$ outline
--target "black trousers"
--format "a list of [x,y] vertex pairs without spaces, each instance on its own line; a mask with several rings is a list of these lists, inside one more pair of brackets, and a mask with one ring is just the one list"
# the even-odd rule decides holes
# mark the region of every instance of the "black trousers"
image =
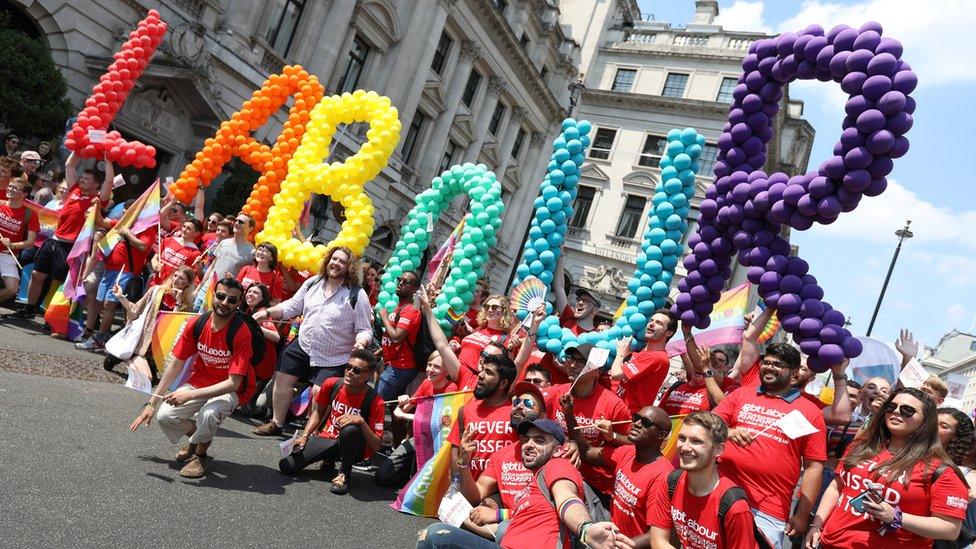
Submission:
[[341,429],[338,439],[329,439],[318,436],[311,436],[303,448],[280,460],[279,468],[282,473],[293,474],[315,463],[322,461],[337,461],[341,463],[340,470],[348,479],[351,474],[352,466],[363,459],[365,448],[365,437],[358,425],[349,425]]
[[416,469],[415,463],[416,457],[412,439],[406,440],[391,453],[387,460],[380,464],[375,476],[375,483],[380,486],[386,487],[401,488],[406,484]]

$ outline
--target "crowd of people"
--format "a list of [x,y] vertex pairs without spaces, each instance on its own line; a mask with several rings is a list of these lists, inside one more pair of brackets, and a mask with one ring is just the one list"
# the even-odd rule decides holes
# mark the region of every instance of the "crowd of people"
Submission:
[[[431,308],[439,290],[418,271],[406,270],[396,279],[397,306],[391,311],[376,307],[381,266],[363,265],[350,248],[331,247],[316,274],[282,266],[274,244],[253,245],[255,221],[248,214],[205,213],[202,191],[191,208],[164,198],[158,226],[136,233],[120,228],[121,241],[106,258],[94,248],[84,270],[84,331],[76,347],[102,353],[113,337],[131,337],[128,351],[105,367],[130,366],[152,378],[155,388],[130,428],[156,423],[171,442],[185,441],[174,458],[183,477],[198,478],[209,473],[211,444],[221,423],[234,412],[267,420],[253,428],[254,436],[293,438],[292,450],[278,462],[282,475],[297,475],[318,461],[335,472],[328,489],[341,496],[363,481],[400,489],[419,468],[409,425],[422,398],[469,392],[473,399],[459,410],[448,438],[453,486],[473,509],[459,527],[437,522],[419,533],[417,547],[617,547],[754,548],[758,547],[895,548],[923,546],[962,547],[971,542],[967,516],[974,498],[974,424],[965,412],[940,406],[948,394],[944,383],[933,377],[915,389],[878,377],[859,384],[846,377],[846,362],[831,369],[832,401],[806,391],[814,377],[797,348],[785,341],[763,345],[758,338],[774,309],[749,317],[740,345],[712,349],[697,346],[693,332],[665,308],[651,314],[639,350],[629,337],[620,341],[610,367],[586,368],[594,346],[570,341],[558,356],[536,348],[535,337],[546,312],[542,306],[519,323],[513,302],[479,280],[471,310],[446,334]],[[17,137],[7,137],[7,157],[0,159],[0,273],[4,280],[0,303],[17,309],[5,319],[34,320],[49,287],[65,281],[71,249],[93,207],[97,229],[115,228],[112,163],[105,160],[103,171],[83,170],[73,154],[61,172],[41,150],[12,157]],[[576,334],[608,328],[606,309],[598,296],[580,288],[571,305],[559,262],[552,291],[562,327]],[[153,356],[150,344],[160,310],[193,313],[168,356]],[[56,229],[44,236],[25,202],[28,198],[59,214]],[[906,367],[919,350],[910,333],[904,332],[896,345]],[[687,347],[675,369],[665,345],[678,333]],[[25,304],[14,303],[26,264],[32,266]],[[308,387],[308,409],[296,415],[291,404]],[[786,415],[808,428],[800,435],[782,427]],[[177,382],[188,359],[189,376]]]

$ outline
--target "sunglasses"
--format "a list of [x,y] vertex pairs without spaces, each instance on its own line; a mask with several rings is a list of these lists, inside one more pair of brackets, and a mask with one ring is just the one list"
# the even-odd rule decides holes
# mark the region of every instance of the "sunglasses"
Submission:
[[240,297],[236,296],[230,296],[223,292],[216,292],[214,295],[214,300],[220,301],[232,305],[236,304],[240,301]]
[[243,225],[248,222],[246,220],[236,219],[234,220],[235,225]]
[[486,362],[495,363],[502,358],[502,354],[491,354],[484,350],[480,352],[480,356],[481,360]]
[[346,365],[346,366],[345,370],[353,373],[353,374],[358,376],[368,372],[368,370],[364,368],[360,368],[349,365]]
[[206,222],[208,222],[208,224],[215,224],[219,222],[219,220],[215,219],[210,219]]
[[526,378],[523,380],[534,385],[542,385],[545,381],[544,379],[540,378]]
[[483,308],[487,311],[501,311],[503,310],[503,306],[499,304],[495,304],[491,305],[485,305]]
[[[642,428],[649,429],[652,427],[656,427],[662,431],[666,430],[665,428],[657,424],[652,420],[636,413],[632,415],[632,422],[638,423],[644,427]],[[669,427],[666,429],[670,429],[670,425]]]
[[513,397],[512,402],[512,406],[515,407],[521,404],[522,407],[528,409],[535,409],[535,403],[534,399],[530,398],[523,398]]
[[896,413],[906,419],[913,417],[918,411],[917,409],[909,405],[898,405],[893,402],[889,402],[883,405],[882,411],[886,414]]
[[766,366],[773,367],[779,369],[789,369],[789,366],[785,363],[780,361],[765,359],[761,361],[761,365]]
[[412,278],[408,278],[398,277],[396,280],[397,285],[402,284],[413,285],[417,282],[416,280]]

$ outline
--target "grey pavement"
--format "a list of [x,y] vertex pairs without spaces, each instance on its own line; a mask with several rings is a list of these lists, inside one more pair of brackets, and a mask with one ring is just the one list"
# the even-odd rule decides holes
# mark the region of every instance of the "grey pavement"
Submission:
[[[102,356],[74,350],[69,342],[55,340],[26,324],[0,324],[0,547],[271,547],[413,547],[417,532],[432,520],[403,515],[389,508],[394,492],[374,486],[371,477],[354,471],[350,495],[336,496],[327,491],[331,476],[315,467],[308,473],[292,478],[278,472],[279,440],[251,436],[252,421],[236,415],[226,420],[210,451],[214,459],[209,476],[199,480],[184,480],[169,462],[176,451],[155,425],[130,434],[128,426],[147,398],[119,384],[119,376],[102,371]],[[19,373],[37,371],[49,374]]]

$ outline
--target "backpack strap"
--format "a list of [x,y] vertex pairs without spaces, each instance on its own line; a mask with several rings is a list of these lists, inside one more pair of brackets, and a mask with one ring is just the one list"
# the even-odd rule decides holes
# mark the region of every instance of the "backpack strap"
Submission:
[[361,287],[354,285],[349,285],[345,287],[349,290],[348,302],[351,308],[355,310],[358,303],[359,295]]
[[199,341],[203,328],[205,324],[209,319],[212,311],[208,311],[199,315],[194,323],[193,328],[193,333],[195,341]]
[[361,417],[365,420],[368,425],[369,421],[369,415],[370,413],[377,394],[373,389],[367,386],[367,391],[362,403],[360,413],[361,411]]
[[[333,409],[333,405],[335,400],[342,385],[342,380],[338,377],[336,382],[330,390],[328,403],[323,413],[322,426],[327,423],[331,415]],[[321,426],[316,426],[317,431]]]
[[676,492],[677,486],[680,479],[684,472],[683,469],[678,468],[670,472],[667,478],[669,500],[673,499]]
[[[722,530],[723,539],[725,536],[725,519],[732,506],[739,501],[748,501],[747,495],[741,487],[734,486],[727,489],[720,498],[718,514],[719,524]],[[768,539],[765,536],[757,527],[753,518],[753,530],[755,538],[760,549],[771,549]]]
[[[543,496],[552,507],[554,511],[557,511],[557,507],[550,489],[545,479],[544,466],[539,471],[536,477],[537,486]],[[563,523],[560,517],[557,517],[557,521],[559,525],[559,531],[557,543],[555,549],[564,549],[564,539],[567,532],[567,528]]]

